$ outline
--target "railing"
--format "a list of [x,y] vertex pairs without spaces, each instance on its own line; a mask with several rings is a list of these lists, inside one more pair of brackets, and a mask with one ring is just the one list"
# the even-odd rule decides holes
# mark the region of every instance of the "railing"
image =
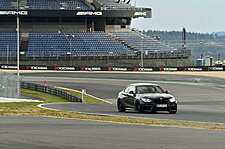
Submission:
[[58,96],[64,98],[68,99],[69,101],[76,102],[82,102],[82,99],[78,97],[67,92],[60,89],[54,88],[49,86],[37,84],[36,83],[22,82],[21,83],[21,88],[33,90],[41,92],[47,93]]

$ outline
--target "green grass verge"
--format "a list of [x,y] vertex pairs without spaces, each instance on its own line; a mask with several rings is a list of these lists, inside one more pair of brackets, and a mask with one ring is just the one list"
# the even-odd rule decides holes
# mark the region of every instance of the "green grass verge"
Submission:
[[26,96],[35,98],[43,100],[45,102],[53,103],[60,102],[58,103],[63,102],[71,102],[69,101],[65,98],[60,97],[55,95],[50,94],[36,91],[27,89],[21,89],[22,96],[23,95],[25,95]]
[[180,127],[189,128],[208,129],[225,130],[225,124],[208,123],[198,122],[175,121],[168,120],[148,119],[141,118],[121,117],[103,116],[91,115],[74,113],[72,112],[56,111],[44,109],[37,107],[37,103],[0,103],[1,110],[0,111],[0,115],[5,116],[44,116],[60,118],[84,119],[89,120],[94,120],[112,122],[124,123],[137,124],[149,125],[164,126]]
[[[70,112],[58,111],[43,109],[36,106],[40,103],[33,103],[23,102],[21,103],[0,103],[0,115],[3,116],[47,116],[61,118],[70,118],[79,119],[96,120],[100,121],[117,122],[121,123],[140,124],[147,125],[166,126],[179,127],[205,129],[210,129],[225,130],[225,124],[213,123],[198,122],[176,121],[168,120],[164,120],[145,118],[138,118],[124,117],[102,116],[95,115],[81,114]],[[45,101],[44,103],[52,103],[63,102],[67,102],[65,99],[61,98],[61,99],[49,94],[36,92],[37,91],[27,90],[22,90],[22,94],[33,96],[37,98],[41,99]]]

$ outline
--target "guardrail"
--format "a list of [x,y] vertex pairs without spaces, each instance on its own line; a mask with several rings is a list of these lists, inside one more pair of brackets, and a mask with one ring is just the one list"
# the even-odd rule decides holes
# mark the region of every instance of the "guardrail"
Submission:
[[21,85],[20,83],[21,88],[33,90],[42,92],[47,93],[58,96],[68,99],[69,101],[76,102],[82,102],[82,99],[78,97],[67,92],[60,89],[54,88],[49,86],[37,84],[36,83],[22,82],[21,81]]

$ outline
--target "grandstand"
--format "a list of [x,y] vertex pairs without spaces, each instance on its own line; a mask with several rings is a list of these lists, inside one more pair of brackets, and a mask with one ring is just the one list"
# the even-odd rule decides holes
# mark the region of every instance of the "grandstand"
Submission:
[[134,48],[138,50],[142,50],[146,52],[147,53],[154,53],[156,51],[164,51],[166,50],[171,51],[176,50],[175,48],[171,47],[168,45],[166,45],[150,37],[144,35],[138,32],[132,31],[134,32],[130,32],[126,31],[127,32],[112,32],[113,34],[114,35],[127,43]]
[[132,9],[130,10],[135,9],[133,10],[137,9],[136,7],[132,6],[131,5],[126,3],[122,1],[121,1],[118,3],[117,3],[113,0],[97,0],[97,1],[100,5],[101,6],[101,10],[123,10]]
[[[83,0],[21,0],[19,4],[19,9],[22,10],[93,10],[93,7],[91,7]],[[17,0],[1,0],[0,3],[0,9],[3,10],[17,10]]]
[[79,31],[75,32],[46,32],[34,31],[36,32],[31,32],[29,37],[29,41],[27,54],[30,55],[36,56],[41,55],[64,55],[69,53],[69,54],[78,56],[81,55],[85,56],[85,55],[89,56],[90,55],[113,55],[130,54],[134,54],[134,52],[127,47],[126,47],[119,42],[110,37],[110,36],[102,31],[88,32]]
[[57,60],[68,56],[75,60],[81,57],[87,57],[87,59],[91,59],[99,57],[113,57],[138,59],[142,53],[146,59],[151,58],[155,58],[157,52],[157,58],[175,58],[179,57],[186,58],[190,56],[190,50],[184,49],[176,49],[150,37],[148,37],[139,32],[131,30],[129,27],[133,18],[137,18],[142,17],[147,18],[151,18],[151,8],[138,8],[130,4],[129,1],[123,0],[119,1],[109,0],[19,0],[17,4],[17,0],[0,0],[0,57],[2,62],[6,57],[16,58],[16,53],[17,49],[16,42],[16,16],[19,15],[20,19],[20,49],[21,59],[24,60],[35,58],[35,60],[40,60],[47,57]]
[[0,53],[2,56],[6,56],[7,54],[12,55],[16,55],[17,40],[17,36],[16,32],[11,31],[11,32],[9,31],[7,32],[0,32],[0,43],[1,41],[0,46]]

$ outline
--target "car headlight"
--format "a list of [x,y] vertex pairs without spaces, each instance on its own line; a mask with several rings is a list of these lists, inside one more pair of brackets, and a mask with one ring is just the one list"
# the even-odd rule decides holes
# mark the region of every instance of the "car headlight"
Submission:
[[145,98],[141,98],[142,101],[145,102],[152,102],[152,100],[150,99]]
[[175,98],[174,97],[169,100],[171,102],[177,102]]

